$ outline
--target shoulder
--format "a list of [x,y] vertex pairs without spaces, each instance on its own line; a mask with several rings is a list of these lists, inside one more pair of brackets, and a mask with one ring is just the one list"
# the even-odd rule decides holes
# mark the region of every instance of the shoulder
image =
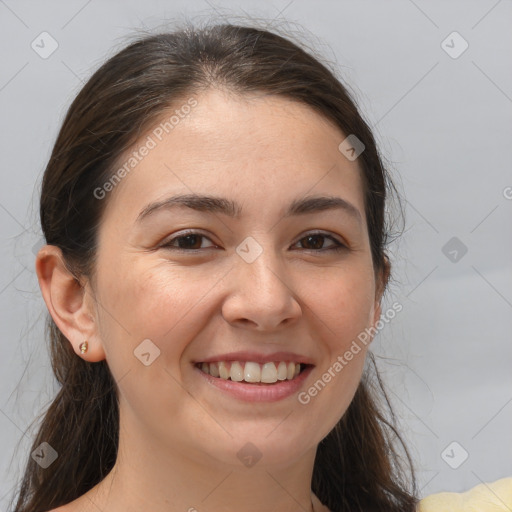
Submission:
[[459,493],[453,492],[442,492],[430,495],[420,501],[417,511],[420,512],[500,512],[512,510],[512,476],[489,483],[482,483],[464,492]]

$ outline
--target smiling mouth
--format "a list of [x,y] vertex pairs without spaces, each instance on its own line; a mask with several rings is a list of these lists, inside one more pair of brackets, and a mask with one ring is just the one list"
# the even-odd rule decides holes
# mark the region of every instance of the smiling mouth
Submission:
[[262,364],[249,361],[220,361],[211,363],[199,362],[194,365],[207,375],[224,380],[228,380],[253,384],[272,384],[294,379],[307,368],[313,366],[308,364],[283,361],[269,362]]

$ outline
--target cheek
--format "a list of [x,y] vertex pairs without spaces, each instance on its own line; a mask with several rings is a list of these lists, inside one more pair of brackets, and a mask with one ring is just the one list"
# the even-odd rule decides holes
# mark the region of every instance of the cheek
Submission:
[[364,369],[365,358],[370,340],[368,329],[372,324],[375,291],[372,270],[368,265],[357,270],[353,267],[343,270],[324,279],[315,279],[315,283],[311,282],[308,294],[308,304],[313,313],[312,320],[320,330],[316,333],[324,348],[324,356],[316,372],[316,378],[299,400],[315,417],[323,417],[326,434],[346,411],[357,389]]
[[133,352],[144,340],[149,339],[160,349],[161,362],[165,361],[166,368],[177,370],[181,356],[187,345],[203,327],[213,313],[210,308],[215,307],[208,298],[208,292],[220,278],[214,274],[200,276],[186,268],[175,268],[168,262],[159,263],[148,266],[136,261],[132,261],[109,270],[104,266],[104,279],[101,285],[103,292],[102,334],[107,350],[113,358],[133,359]]
[[362,332],[371,325],[374,309],[375,291],[372,270],[367,266],[357,269],[352,266],[319,279],[318,276],[313,276],[306,282],[303,294],[308,305],[321,322],[323,333],[322,337],[326,342],[331,352],[336,350],[336,355],[348,345]]
[[200,299],[200,290],[195,286],[191,285],[180,271],[169,269],[148,268],[134,261],[105,271],[102,286],[103,292],[103,300],[116,315],[115,317],[134,337],[147,336],[151,333],[159,337],[181,319],[186,313]]
[[[213,313],[205,308],[206,283],[192,278],[187,270],[157,265],[150,268],[133,262],[108,269],[105,265],[103,275],[98,277],[99,286],[103,291],[101,299],[100,316],[101,336],[104,343],[109,367],[118,385],[120,393],[130,411],[135,411],[138,417],[150,419],[157,414],[169,420],[164,409],[172,412],[174,419],[190,413],[190,402],[180,383],[183,379],[180,362],[187,345],[204,327],[206,319]],[[144,358],[145,353],[149,354],[145,365]]]

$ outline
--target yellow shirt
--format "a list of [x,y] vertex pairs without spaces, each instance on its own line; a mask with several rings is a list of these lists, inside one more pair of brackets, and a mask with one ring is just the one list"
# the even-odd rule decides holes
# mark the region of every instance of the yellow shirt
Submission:
[[512,477],[506,477],[491,483],[485,483],[479,484],[465,492],[460,493],[452,492],[442,492],[430,495],[421,500],[418,508],[418,512],[512,512]]

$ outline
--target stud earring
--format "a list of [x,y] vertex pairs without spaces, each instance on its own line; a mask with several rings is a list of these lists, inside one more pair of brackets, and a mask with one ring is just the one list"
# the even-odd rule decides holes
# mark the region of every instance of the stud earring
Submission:
[[88,349],[88,343],[89,342],[85,341],[79,345],[80,351],[83,355]]

